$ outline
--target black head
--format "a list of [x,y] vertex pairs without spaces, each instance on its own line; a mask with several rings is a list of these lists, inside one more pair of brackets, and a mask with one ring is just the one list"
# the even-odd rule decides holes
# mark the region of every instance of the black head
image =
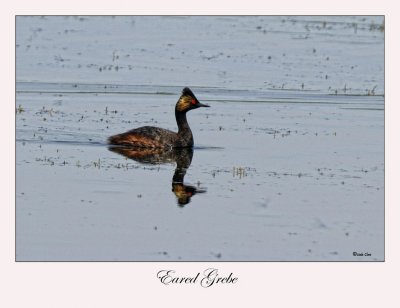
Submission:
[[183,112],[187,112],[187,111],[201,107],[210,107],[209,105],[203,104],[199,102],[191,90],[187,87],[185,87],[182,91],[181,97],[179,99],[176,105],[176,111]]
[[182,94],[184,96],[188,96],[195,97],[193,93],[190,89],[191,88],[186,87],[184,89],[183,87]]

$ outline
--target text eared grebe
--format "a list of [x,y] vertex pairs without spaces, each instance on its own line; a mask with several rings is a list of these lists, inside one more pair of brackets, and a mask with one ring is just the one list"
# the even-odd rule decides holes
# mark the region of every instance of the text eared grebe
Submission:
[[172,131],[156,127],[148,126],[133,129],[124,133],[112,136],[108,138],[109,144],[143,148],[179,148],[192,147],[194,143],[192,133],[186,118],[186,113],[191,110],[201,107],[211,107],[207,105],[200,103],[189,88],[185,87],[182,91],[182,93],[175,107],[175,115],[178,127],[178,133]]

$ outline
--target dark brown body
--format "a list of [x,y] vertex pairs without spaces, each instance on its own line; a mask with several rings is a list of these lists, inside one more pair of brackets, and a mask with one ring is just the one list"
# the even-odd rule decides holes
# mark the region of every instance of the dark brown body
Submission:
[[191,110],[201,107],[210,107],[207,105],[200,103],[189,88],[184,88],[180,97],[175,107],[175,115],[178,127],[178,133],[172,131],[156,127],[146,126],[134,129],[124,133],[112,136],[108,140],[109,144],[145,148],[176,148],[193,147],[194,142],[192,133],[186,118],[186,113]]
[[[112,144],[117,145],[132,146],[144,148],[160,148],[177,147],[178,140],[179,138],[177,133],[164,129],[159,128],[157,127],[145,126],[117,135],[109,137],[109,143]],[[191,146],[192,144],[188,143],[187,146]]]

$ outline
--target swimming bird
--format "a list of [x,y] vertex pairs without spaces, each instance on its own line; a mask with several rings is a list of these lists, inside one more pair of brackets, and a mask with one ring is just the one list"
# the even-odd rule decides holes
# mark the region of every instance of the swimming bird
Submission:
[[112,145],[117,145],[141,148],[180,148],[193,147],[194,144],[192,132],[187,121],[186,114],[188,111],[202,107],[211,107],[208,105],[200,103],[191,90],[186,86],[182,91],[182,93],[175,107],[175,115],[178,128],[178,132],[174,132],[166,129],[150,126],[145,126],[130,130],[124,133],[115,135],[108,138],[108,143]]

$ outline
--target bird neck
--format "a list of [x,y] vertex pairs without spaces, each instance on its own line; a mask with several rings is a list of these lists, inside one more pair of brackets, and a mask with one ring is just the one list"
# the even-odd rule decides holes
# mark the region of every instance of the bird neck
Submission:
[[191,132],[186,116],[186,112],[175,111],[175,113],[178,129],[178,133],[180,133]]
[[176,111],[175,110],[175,114],[178,127],[178,137],[179,135],[178,141],[179,147],[189,147],[193,146],[193,136],[190,128],[186,118],[186,112]]

